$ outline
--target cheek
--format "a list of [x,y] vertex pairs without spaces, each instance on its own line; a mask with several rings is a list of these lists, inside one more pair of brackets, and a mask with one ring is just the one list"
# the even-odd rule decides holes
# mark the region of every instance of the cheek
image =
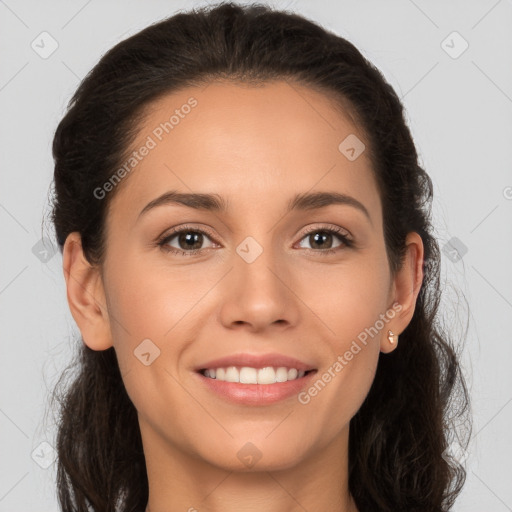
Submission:
[[387,311],[387,294],[389,281],[385,259],[374,260],[361,258],[357,263],[353,260],[347,265],[332,266],[321,272],[313,271],[301,273],[300,297],[307,297],[306,303],[315,314],[311,316],[325,335],[325,340],[329,347],[330,356],[323,371],[319,372],[317,384],[310,395],[304,397],[304,401],[319,396],[319,402],[324,401],[323,411],[336,410],[343,411],[343,417],[338,417],[338,426],[347,421],[356,413],[371,387],[379,359],[381,337],[385,335],[387,323],[394,315]]
[[127,333],[134,340],[153,337],[160,340],[190,308],[189,304],[193,299],[197,291],[190,287],[190,281],[177,271],[171,275],[163,269],[153,266],[149,257],[145,262],[143,257],[126,257],[121,265],[109,269],[108,289],[109,293],[109,312],[115,318],[111,328],[116,332],[118,341],[126,339]]
[[310,388],[306,389],[299,402],[307,409],[314,412],[315,419],[310,420],[312,430],[318,427],[318,436],[325,435],[327,440],[338,434],[341,428],[347,424],[360,408],[372,385],[377,367],[380,353],[380,339],[386,331],[386,325],[381,319],[386,312],[387,287],[388,283],[385,270],[374,265],[357,264],[330,270],[327,274],[317,275],[315,281],[311,281],[314,275],[303,274],[302,297],[309,297],[306,302],[315,314],[314,321],[322,330],[329,354],[324,366],[318,373]]
[[226,269],[221,268],[213,269],[205,264],[201,269],[190,267],[163,264],[161,259],[154,265],[152,258],[134,255],[131,258],[126,250],[121,264],[116,266],[110,265],[107,275],[108,305],[113,342],[120,366],[125,373],[133,368],[139,369],[142,354],[150,353],[149,359],[155,358],[155,362],[160,364],[165,360],[170,371],[175,371],[189,343],[197,334],[198,326],[202,325],[203,316],[210,314],[207,297],[209,290],[213,288]]
[[361,261],[352,260],[344,264],[330,266],[320,272],[314,268],[303,268],[299,274],[297,290],[297,294],[317,317],[317,321],[331,337],[339,342],[337,348],[342,349],[346,343],[355,338],[366,329],[373,326],[387,307],[387,294],[389,282],[389,277],[383,264],[372,264],[361,257]]
[[[113,342],[121,371],[123,375],[138,375],[142,369],[149,369],[158,360],[164,348],[162,341],[164,334],[171,329],[179,317],[179,292],[175,289],[171,290],[158,273],[153,271],[139,259],[125,256],[118,265],[110,265],[105,274],[108,278],[106,284],[108,311]],[[146,368],[146,362],[152,365]]]
[[176,370],[188,339],[180,330],[182,326],[180,321],[191,307],[187,298],[183,299],[183,280],[166,278],[146,264],[125,258],[123,264],[114,269],[110,267],[108,277],[108,299],[111,331],[115,350],[125,388],[138,413],[147,420],[158,413],[154,425],[165,424],[169,434],[175,427],[176,422],[169,407],[170,402],[183,410],[186,406],[186,398],[181,387],[176,383]]

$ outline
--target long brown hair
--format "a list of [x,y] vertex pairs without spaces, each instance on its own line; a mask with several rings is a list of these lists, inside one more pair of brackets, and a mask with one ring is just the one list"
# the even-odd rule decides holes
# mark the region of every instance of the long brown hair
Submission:
[[[464,485],[466,473],[462,466],[447,456],[449,443],[456,438],[463,448],[468,425],[469,398],[452,335],[439,322],[440,284],[440,252],[431,227],[432,180],[418,163],[418,157],[398,96],[379,71],[347,40],[294,13],[278,11],[264,5],[240,6],[230,2],[179,13],[145,29],[109,50],[81,83],[55,133],[53,151],[55,163],[52,219],[61,251],[67,236],[74,231],[80,232],[85,255],[92,265],[101,265],[105,247],[104,225],[108,206],[115,190],[100,201],[93,192],[105,183],[124,160],[139,126],[145,107],[163,95],[191,85],[202,85],[219,78],[248,83],[288,80],[322,91],[353,117],[368,139],[374,172],[382,202],[385,241],[391,272],[395,273],[401,267],[407,233],[416,231],[424,243],[424,278],[412,320],[400,337],[399,347],[390,354],[380,356],[375,379],[367,397],[350,424],[349,459],[349,487],[360,512],[448,511]],[[58,460],[58,497],[63,511],[141,512],[148,501],[148,481],[136,411],[123,386],[114,348],[95,352],[79,341],[78,356],[56,385],[54,397],[59,406],[57,442]]]

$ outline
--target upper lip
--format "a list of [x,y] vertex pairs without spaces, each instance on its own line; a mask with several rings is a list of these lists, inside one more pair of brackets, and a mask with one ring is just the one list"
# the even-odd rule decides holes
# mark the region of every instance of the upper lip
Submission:
[[231,366],[246,367],[250,367],[259,369],[266,367],[281,367],[294,368],[305,371],[314,370],[316,367],[292,357],[274,353],[264,354],[257,354],[239,353],[220,358],[203,363],[195,368],[197,372],[205,369],[224,368]]

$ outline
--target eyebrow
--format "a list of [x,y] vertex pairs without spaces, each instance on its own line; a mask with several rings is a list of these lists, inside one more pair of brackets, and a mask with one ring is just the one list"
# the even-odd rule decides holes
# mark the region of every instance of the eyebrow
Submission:
[[[150,202],[143,208],[139,214],[139,218],[149,211],[160,206],[167,205],[182,205],[193,209],[218,212],[226,212],[228,209],[228,204],[226,200],[217,194],[195,193],[183,193],[175,191],[168,191]],[[297,194],[288,202],[287,211],[311,210],[337,204],[350,206],[357,209],[363,213],[372,224],[372,220],[366,207],[359,201],[353,197],[346,194],[334,192],[314,192]]]

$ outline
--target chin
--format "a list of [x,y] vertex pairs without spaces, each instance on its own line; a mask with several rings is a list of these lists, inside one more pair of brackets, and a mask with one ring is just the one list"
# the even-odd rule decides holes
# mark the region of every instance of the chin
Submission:
[[277,471],[287,470],[302,463],[306,456],[303,443],[298,447],[295,443],[285,444],[280,439],[272,440],[264,438],[269,434],[265,433],[261,438],[249,437],[242,439],[230,439],[223,447],[216,443],[216,450],[212,453],[211,446],[205,447],[206,451],[204,459],[209,463],[227,471],[244,472]]

